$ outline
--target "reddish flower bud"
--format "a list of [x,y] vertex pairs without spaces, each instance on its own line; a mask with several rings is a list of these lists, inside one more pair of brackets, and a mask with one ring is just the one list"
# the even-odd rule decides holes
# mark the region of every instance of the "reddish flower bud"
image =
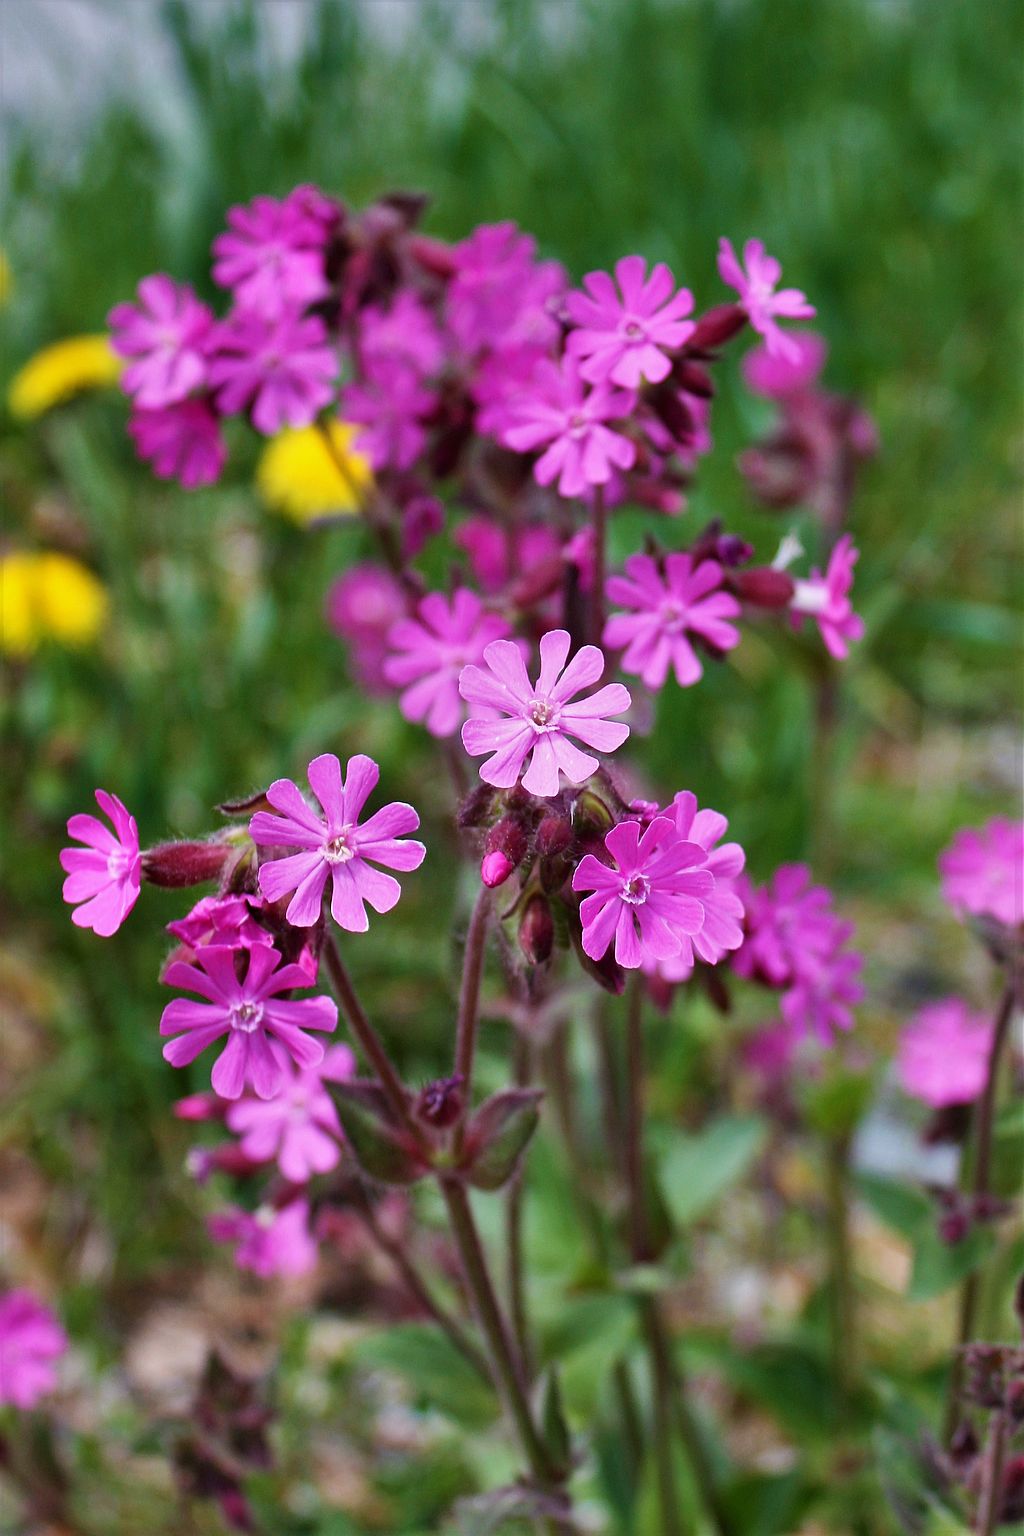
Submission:
[[716,349],[737,334],[747,323],[746,313],[741,305],[727,304],[709,310],[697,320],[695,328],[687,342],[687,351],[702,351]]
[[743,601],[758,606],[771,609],[784,609],[789,606],[795,591],[795,583],[787,572],[769,567],[757,567],[736,572],[730,577],[729,584],[734,593]]
[[189,1095],[175,1102],[173,1112],[176,1118],[191,1122],[201,1122],[224,1119],[229,1102],[212,1092]]
[[225,843],[211,842],[177,842],[159,845],[142,853],[142,878],[161,887],[177,888],[195,885],[218,879],[227,862],[238,851]]
[[573,838],[572,825],[566,817],[555,815],[548,815],[541,820],[536,835],[536,846],[538,854],[544,857],[554,856],[562,853],[571,845]]
[[485,843],[485,851],[481,866],[481,879],[486,886],[493,888],[504,883],[527,854],[527,839],[521,823],[514,817],[504,816],[489,830]]
[[421,1121],[437,1129],[445,1129],[454,1124],[461,1115],[464,1103],[463,1079],[460,1073],[456,1075],[429,1083],[418,1094],[413,1107],[414,1114]]
[[453,275],[456,269],[456,263],[452,247],[446,243],[435,238],[417,233],[410,238],[408,245],[409,254],[421,267],[435,276],[447,278]]
[[686,393],[701,399],[712,399],[715,394],[715,386],[709,373],[703,365],[683,358],[676,365],[673,371],[673,375],[681,389]]
[[543,895],[535,894],[528,900],[521,919],[518,934],[519,947],[527,960],[532,965],[544,964],[550,957],[554,946],[554,923],[549,903]]
[[560,588],[563,580],[564,563],[561,553],[550,559],[540,562],[517,579],[510,587],[509,595],[514,605],[520,608],[528,608],[541,601]]
[[462,828],[471,828],[481,826],[490,813],[495,792],[489,785],[479,784],[464,800],[458,812],[458,825]]

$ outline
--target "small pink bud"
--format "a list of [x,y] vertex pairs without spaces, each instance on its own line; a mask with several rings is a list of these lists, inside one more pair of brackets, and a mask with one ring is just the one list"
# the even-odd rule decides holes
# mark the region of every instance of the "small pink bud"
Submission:
[[540,855],[548,857],[562,853],[570,846],[573,836],[571,823],[564,816],[550,815],[544,817],[537,830],[536,841],[537,850]]
[[531,965],[544,964],[551,956],[554,945],[554,924],[550,906],[546,898],[538,894],[531,897],[527,903],[519,926],[518,939],[521,951]]
[[484,855],[481,864],[481,877],[483,884],[489,888],[496,888],[505,882],[514,871],[515,866],[504,853],[499,850],[494,850]]
[[768,567],[758,567],[736,572],[731,578],[729,585],[740,599],[757,606],[772,609],[783,609],[789,606],[795,591],[795,582],[786,572]]
[[142,853],[142,879],[159,886],[171,888],[187,887],[217,879],[235,850],[224,843],[198,841],[194,842],[174,842],[159,845]]
[[228,1102],[212,1092],[189,1095],[175,1102],[173,1109],[175,1117],[185,1121],[198,1122],[223,1119]]
[[712,308],[697,320],[695,328],[687,342],[687,349],[691,351],[712,350],[722,345],[743,329],[747,322],[746,312],[741,305],[728,304]]

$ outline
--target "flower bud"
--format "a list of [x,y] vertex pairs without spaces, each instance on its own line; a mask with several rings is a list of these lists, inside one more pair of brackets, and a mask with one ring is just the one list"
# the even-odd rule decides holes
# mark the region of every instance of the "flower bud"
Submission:
[[481,866],[481,879],[486,886],[494,888],[505,882],[526,856],[528,846],[526,835],[519,820],[511,816],[504,816],[489,830],[485,843],[485,851]]
[[480,867],[481,879],[484,885],[493,889],[503,884],[514,871],[515,866],[501,850],[493,850],[484,855]]
[[526,960],[533,965],[543,964],[550,958],[554,945],[554,924],[550,906],[546,898],[538,893],[528,900],[521,919],[518,934],[519,946]]
[[460,828],[480,827],[490,813],[494,797],[494,791],[489,785],[481,784],[472,790],[463,802],[458,813],[458,824]]
[[746,312],[742,306],[737,304],[728,304],[712,308],[699,318],[686,344],[688,352],[717,349],[744,328],[747,322]]
[[732,590],[741,600],[756,606],[772,609],[784,609],[788,607],[795,593],[795,582],[786,572],[769,567],[757,567],[735,572],[728,581]]
[[142,878],[161,887],[175,888],[191,886],[217,879],[236,850],[223,842],[174,842],[159,845],[142,853]]
[[615,817],[606,802],[592,790],[583,791],[575,800],[573,808],[573,820],[575,832],[579,837],[603,839],[615,823]]
[[679,387],[687,394],[703,399],[712,399],[715,394],[715,387],[710,375],[704,366],[684,358],[677,363],[673,371],[673,375]]
[[173,1112],[176,1118],[191,1122],[199,1122],[223,1119],[229,1103],[218,1095],[211,1092],[188,1095],[174,1103]]
[[572,826],[568,819],[559,815],[548,815],[543,818],[538,827],[536,835],[536,846],[538,854],[544,857],[551,857],[562,853],[568,849],[573,839]]
[[445,1129],[453,1125],[461,1116],[464,1104],[463,1079],[461,1073],[428,1083],[418,1094],[412,1110],[417,1119],[437,1129]]

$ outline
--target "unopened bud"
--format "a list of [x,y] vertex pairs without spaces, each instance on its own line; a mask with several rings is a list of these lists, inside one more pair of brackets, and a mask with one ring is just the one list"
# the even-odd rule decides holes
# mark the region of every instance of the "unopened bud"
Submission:
[[192,886],[217,879],[235,851],[225,843],[205,842],[181,842],[161,844],[142,853],[142,878],[161,887],[176,888]]
[[519,926],[518,939],[520,948],[527,961],[533,965],[544,964],[551,956],[554,945],[554,923],[549,903],[544,896],[535,893],[527,903]]
[[715,394],[715,386],[709,373],[703,365],[684,359],[677,363],[672,373],[680,388],[687,394],[703,399],[712,399]]
[[520,821],[512,816],[504,816],[489,830],[485,843],[485,851],[481,866],[481,877],[485,885],[492,888],[503,884],[526,856],[528,846],[526,834]]
[[605,801],[592,790],[584,790],[575,800],[573,808],[573,818],[574,828],[578,836],[603,838],[615,823],[614,815]]
[[536,847],[540,856],[549,857],[563,853],[570,845],[573,839],[572,825],[565,816],[549,815],[543,818],[538,827],[536,835]]
[[732,590],[741,600],[756,606],[772,609],[786,609],[791,602],[795,592],[795,582],[786,572],[768,567],[756,567],[735,572],[731,577],[729,584]]
[[957,1244],[965,1238],[969,1230],[970,1224],[967,1214],[962,1210],[953,1209],[941,1216],[938,1223],[938,1236],[943,1243],[952,1246]]
[[414,1104],[414,1115],[421,1121],[437,1129],[445,1129],[454,1124],[461,1116],[464,1104],[463,1081],[461,1074],[428,1083],[418,1094]]
[[192,1122],[200,1122],[223,1119],[229,1102],[214,1093],[198,1093],[178,1099],[173,1106],[173,1112],[176,1118]]
[[458,812],[458,825],[463,828],[469,828],[481,826],[490,812],[494,797],[494,791],[489,785],[479,784],[464,800]]
[[722,345],[743,329],[747,322],[747,316],[744,308],[736,303],[714,307],[699,318],[687,342],[687,349],[691,351],[713,350]]
[[503,884],[514,871],[515,866],[502,850],[493,850],[484,855],[480,867],[481,879],[484,885],[493,889]]

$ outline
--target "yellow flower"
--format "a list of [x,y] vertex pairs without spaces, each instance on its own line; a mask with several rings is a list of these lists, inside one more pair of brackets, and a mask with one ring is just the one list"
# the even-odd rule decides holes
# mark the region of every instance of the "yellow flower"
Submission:
[[118,380],[122,366],[105,333],[70,337],[43,349],[30,358],[11,382],[8,393],[8,405],[13,415],[23,419],[35,418],[83,391],[112,385]]
[[328,425],[333,451],[329,450],[318,427],[285,430],[269,441],[257,465],[256,480],[261,494],[268,505],[301,525],[331,515],[350,515],[358,510],[362,496],[373,481],[368,459],[351,445],[358,429],[351,424],[332,420]]
[[72,648],[88,644],[96,639],[105,624],[110,603],[104,586],[90,570],[74,558],[55,551],[14,551],[0,559],[0,650],[15,656],[27,656],[47,637]]

